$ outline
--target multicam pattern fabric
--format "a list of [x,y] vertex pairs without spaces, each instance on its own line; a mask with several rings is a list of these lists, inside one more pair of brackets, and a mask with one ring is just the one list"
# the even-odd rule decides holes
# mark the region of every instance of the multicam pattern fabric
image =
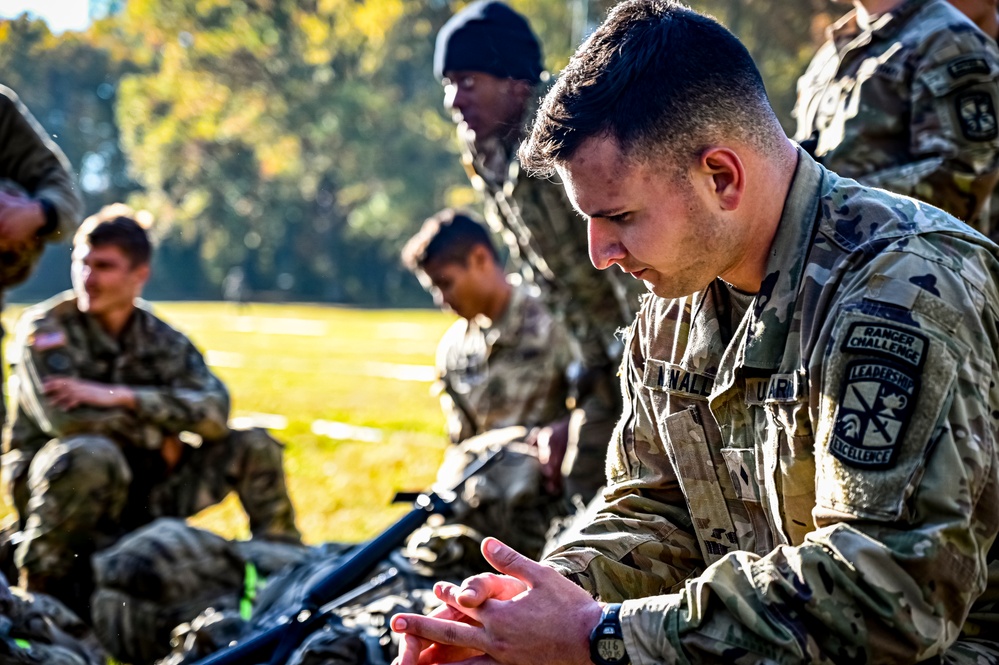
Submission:
[[872,19],[866,28],[859,23],[857,12],[851,12],[831,28],[829,40],[818,52],[798,84],[796,140],[813,147],[813,155],[827,168],[868,185],[916,197],[943,209],[989,234],[989,214],[983,209],[999,176],[999,52],[995,43],[945,0],[908,0],[896,9]]
[[38,243],[21,251],[8,248],[0,249],[0,300],[3,290],[24,280],[40,255],[43,242],[64,239],[73,233],[82,216],[82,204],[76,192],[70,164],[62,152],[11,89],[0,85],[0,183],[7,182],[6,186],[0,185],[0,190],[15,194],[21,191],[34,198],[44,198],[52,204],[57,216],[57,229],[48,237],[40,238]]
[[[127,535],[115,545],[93,556],[96,588],[91,600],[94,631],[110,654],[120,661],[138,665],[164,658],[171,652],[171,634],[179,625],[194,621],[208,607],[218,614],[231,611],[234,618],[242,622],[239,614],[241,602],[251,602],[266,584],[266,580],[283,568],[314,558],[319,554],[302,545],[258,540],[229,541],[211,532],[191,527],[183,519],[161,518]],[[202,633],[217,635],[217,630]],[[219,642],[224,646],[231,637]]]
[[[79,223],[82,216],[82,202],[77,194],[70,164],[62,152],[11,89],[0,85],[0,191],[18,196],[25,195],[44,199],[51,203],[57,218],[56,230],[47,236],[39,236],[25,246],[13,247],[0,246],[0,309],[3,304],[5,291],[28,277],[40,257],[46,242],[62,240],[70,235]],[[6,420],[6,401],[4,398],[3,363],[0,361],[0,420]],[[0,324],[0,343],[5,332]]]
[[441,391],[441,401],[451,442],[458,443],[476,434],[503,427],[519,425],[530,428],[544,425],[566,415],[568,394],[567,371],[572,359],[572,349],[565,329],[552,315],[530,288],[515,280],[507,310],[497,322],[458,319],[443,336],[437,350],[437,365]]
[[[92,318],[78,310],[75,298],[67,292],[26,311],[18,326],[13,353],[17,379],[13,400],[18,409],[5,434],[4,475],[21,520],[22,535],[14,560],[33,575],[59,577],[71,574],[78,554],[111,545],[119,536],[160,516],[187,516],[217,502],[235,489],[250,519],[251,531],[261,536],[295,540],[299,538],[281,464],[282,446],[263,429],[230,430],[226,423],[229,406],[228,392],[187,338],[139,306],[118,339],[111,338]],[[126,384],[136,393],[137,409],[82,407],[64,411],[50,403],[41,387],[47,378],[59,375],[110,384]],[[178,466],[169,471],[159,450],[167,436],[186,440]]]
[[744,315],[732,312],[732,291],[719,281],[693,296],[671,300],[649,297],[629,335],[624,377],[625,410],[610,449],[607,505],[577,538],[555,552],[548,562],[604,601],[624,601],[621,616],[627,650],[633,663],[914,662],[943,655],[945,662],[995,662],[999,563],[991,549],[999,527],[999,462],[996,448],[999,384],[999,249],[968,227],[926,204],[865,187],[829,172],[799,150],[799,164],[773,246],[766,279]]

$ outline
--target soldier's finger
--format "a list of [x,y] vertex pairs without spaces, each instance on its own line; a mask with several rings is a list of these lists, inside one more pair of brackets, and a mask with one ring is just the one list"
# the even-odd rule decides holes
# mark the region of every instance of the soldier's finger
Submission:
[[482,651],[485,640],[483,628],[457,621],[442,619],[414,614],[399,614],[392,617],[391,626],[393,631],[421,638],[440,645],[447,645]]
[[418,665],[421,653],[429,644],[429,643],[417,637],[409,635],[404,635],[400,643],[398,656],[393,660],[392,665]]
[[468,608],[479,607],[488,599],[508,600],[528,589],[527,585],[519,579],[505,575],[498,575],[487,573],[468,578],[462,584],[456,599],[462,609]]
[[448,606],[451,616],[440,615],[436,616],[453,620],[460,620],[463,615],[475,620],[479,620],[477,608],[481,603],[477,596],[471,598],[463,597],[467,589],[449,583],[438,583],[434,589],[435,595]]
[[445,582],[438,582],[434,588],[435,596],[446,604],[442,608],[438,608],[429,615],[438,618],[457,621],[466,620],[478,621],[478,617],[475,608],[477,604],[466,607],[461,604],[458,599],[462,591],[461,587]]
[[487,562],[500,572],[518,579],[525,583],[531,588],[535,587],[550,574],[557,574],[550,568],[525,557],[495,538],[489,537],[483,541],[482,552]]

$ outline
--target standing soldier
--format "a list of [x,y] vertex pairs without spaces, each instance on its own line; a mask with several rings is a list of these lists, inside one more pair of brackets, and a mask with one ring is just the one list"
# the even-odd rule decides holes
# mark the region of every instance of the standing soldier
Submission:
[[74,239],[72,278],[74,288],[26,311],[18,325],[13,354],[19,380],[11,399],[17,410],[5,431],[4,476],[20,520],[15,557],[23,587],[56,595],[87,619],[91,554],[114,543],[120,536],[161,516],[190,516],[237,490],[255,536],[298,542],[299,537],[281,466],[281,446],[262,429],[236,431],[228,429],[229,395],[189,339],[156,317],[137,300],[150,274],[151,246],[145,231],[123,206],[111,206],[85,221]]
[[[82,214],[82,204],[76,192],[70,165],[60,149],[50,139],[13,90],[0,84],[0,309],[7,289],[25,280],[40,256],[46,242],[57,241],[69,236],[78,224]],[[0,422],[5,418],[5,401],[0,390]],[[2,382],[2,362],[0,362],[0,386]],[[0,325],[0,342],[4,335]]]
[[796,139],[826,167],[862,183],[918,198],[941,208],[988,234],[987,200],[999,176],[999,127],[996,114],[999,107],[999,51],[994,43],[946,0],[853,0],[857,8],[831,27],[828,42],[819,50],[798,83]]
[[447,22],[437,36],[434,68],[445,89],[445,104],[457,123],[463,165],[472,183],[485,199],[487,221],[503,238],[518,269],[541,287],[547,305],[561,318],[580,347],[582,361],[573,378],[577,395],[573,415],[549,425],[538,439],[551,450],[546,471],[551,478],[566,477],[566,491],[588,500],[603,483],[606,446],[620,410],[616,373],[622,351],[616,332],[630,323],[637,309],[639,289],[624,281],[621,274],[601,274],[589,264],[585,239],[572,231],[576,217],[559,183],[522,172],[516,155],[527,123],[532,118],[537,88],[542,77],[541,48],[526,19],[501,2],[481,0],[463,9]]

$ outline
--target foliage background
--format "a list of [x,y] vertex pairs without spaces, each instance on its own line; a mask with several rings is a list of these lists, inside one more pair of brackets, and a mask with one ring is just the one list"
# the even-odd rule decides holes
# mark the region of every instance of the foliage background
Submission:
[[[475,199],[457,162],[451,124],[441,106],[442,89],[430,71],[435,33],[464,2],[444,0],[127,0],[121,12],[95,22],[84,32],[53,35],[42,21],[22,17],[0,23],[0,82],[14,88],[67,154],[79,174],[89,214],[108,202],[123,200],[154,213],[160,246],[149,297],[177,299],[217,299],[225,274],[239,266],[257,300],[334,302],[375,306],[430,305],[430,301],[399,265],[397,251],[424,218],[445,205],[472,205]],[[795,82],[830,21],[843,11],[824,0],[781,3],[779,11],[765,0],[691,0],[692,7],[715,15],[745,41],[762,69],[776,109],[789,129]],[[578,43],[614,3],[610,0],[509,0],[529,18],[545,46],[546,66],[556,75]],[[50,249],[35,277],[12,296],[15,300],[34,301],[67,286],[66,247]]]

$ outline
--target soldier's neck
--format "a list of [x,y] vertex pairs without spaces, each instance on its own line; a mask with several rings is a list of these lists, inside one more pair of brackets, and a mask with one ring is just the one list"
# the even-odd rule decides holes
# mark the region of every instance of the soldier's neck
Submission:
[[489,306],[488,311],[484,313],[494,324],[502,319],[506,313],[511,300],[513,287],[506,279],[502,269],[498,269],[499,276],[497,283],[496,294]]
[[100,327],[111,337],[118,340],[127,325],[136,307],[132,306],[126,310],[115,310],[98,315],[94,317]]

